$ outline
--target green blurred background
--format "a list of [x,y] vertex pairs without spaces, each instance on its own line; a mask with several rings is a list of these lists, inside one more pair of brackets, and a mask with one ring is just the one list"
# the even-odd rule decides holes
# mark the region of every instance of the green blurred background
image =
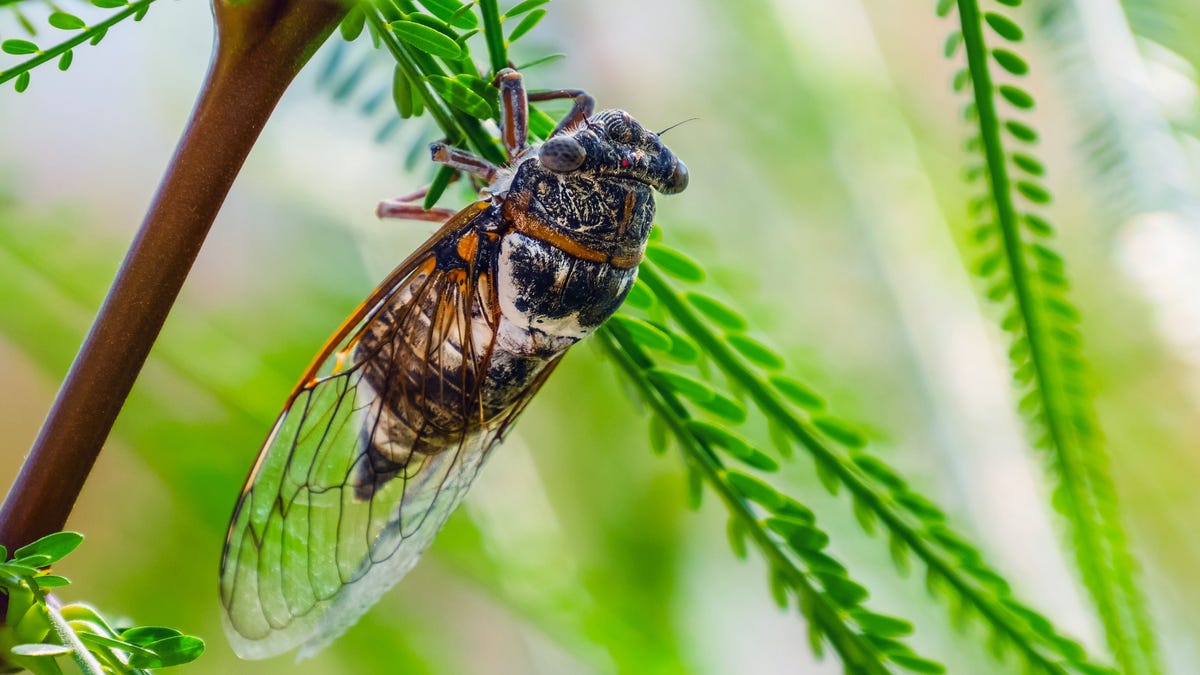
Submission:
[[[367,59],[362,88],[339,102],[321,75],[336,55],[325,46],[284,99],[244,168],[69,524],[88,540],[58,571],[75,581],[66,598],[90,600],[111,614],[204,636],[210,647],[192,673],[836,673],[837,659],[813,660],[801,618],[775,609],[760,560],[736,561],[724,539],[724,508],[712,499],[697,513],[687,511],[682,466],[649,452],[644,415],[594,345],[578,346],[536,400],[421,565],[334,647],[297,667],[286,656],[263,663],[238,662],[220,629],[215,575],[226,521],[245,473],[282,402],[320,343],[384,274],[434,229],[427,224],[377,222],[373,204],[424,184],[431,169],[404,157],[437,135],[423,123],[406,123],[383,143],[375,140],[383,117],[360,112],[371,87],[388,79],[387,59]],[[1101,653],[1099,630],[1062,555],[1037,460],[1030,455],[1009,387],[1003,342],[961,262],[970,191],[961,180],[967,126],[949,82],[958,65],[940,55],[950,24],[934,17],[932,2],[785,0],[559,2],[515,51],[515,62],[566,50],[568,59],[526,72],[531,88],[580,87],[656,129],[697,116],[665,137],[692,172],[688,192],[658,202],[665,237],[706,265],[712,290],[742,311],[839,413],[869,429],[877,448],[969,531],[1024,597]],[[1200,412],[1200,212],[1195,175],[1197,114],[1200,14],[1187,0],[1025,2],[1033,112],[1056,201],[1051,210],[1083,320],[1098,404],[1125,515],[1172,673],[1200,671],[1200,602],[1196,426]],[[99,47],[79,48],[70,73],[39,68],[26,94],[0,91],[0,481],[11,481],[143,213],[185,120],[208,62],[212,26],[207,2],[156,3],[143,23],[117,26]],[[837,554],[873,592],[872,608],[915,621],[914,647],[958,673],[1004,672],[981,658],[981,637],[955,633],[917,579],[895,575],[884,542],[862,536],[845,501],[826,496],[804,459],[781,474],[780,485],[816,509]],[[340,72],[358,66],[367,49],[339,45]]]

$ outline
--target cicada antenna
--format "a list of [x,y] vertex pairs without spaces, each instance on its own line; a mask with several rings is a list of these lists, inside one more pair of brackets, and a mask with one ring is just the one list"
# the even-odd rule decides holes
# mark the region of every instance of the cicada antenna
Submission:
[[686,123],[693,121],[699,120],[699,117],[692,117],[694,118],[689,118],[674,124],[657,133],[660,137],[666,133]]

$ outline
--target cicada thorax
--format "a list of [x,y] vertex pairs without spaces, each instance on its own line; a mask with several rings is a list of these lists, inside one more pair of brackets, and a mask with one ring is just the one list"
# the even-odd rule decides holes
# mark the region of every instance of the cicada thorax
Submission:
[[562,351],[592,332],[617,310],[634,281],[653,219],[654,205],[651,188],[640,182],[597,177],[583,173],[560,175],[531,163],[521,165],[503,202],[503,215],[510,229],[501,244],[498,275],[499,299],[505,324],[499,342],[511,350],[542,354]]

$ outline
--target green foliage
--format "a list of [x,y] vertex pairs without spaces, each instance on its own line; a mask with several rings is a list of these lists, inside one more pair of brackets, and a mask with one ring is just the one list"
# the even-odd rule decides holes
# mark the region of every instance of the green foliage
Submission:
[[[1009,584],[983,560],[982,554],[949,526],[947,516],[931,501],[911,488],[899,474],[876,456],[865,453],[866,435],[846,422],[821,411],[823,399],[808,386],[786,376],[769,374],[768,370],[785,367],[782,358],[765,364],[742,353],[734,346],[749,324],[735,312],[696,312],[696,292],[681,293],[671,285],[659,260],[674,262],[687,257],[659,242],[655,244],[660,254],[641,266],[636,286],[645,286],[649,300],[639,310],[625,309],[603,330],[624,333],[616,345],[638,344],[637,335],[624,331],[630,313],[661,317],[656,330],[675,340],[678,331],[699,346],[701,355],[726,376],[732,388],[745,394],[772,428],[785,437],[784,443],[801,446],[813,457],[815,470],[830,493],[849,492],[856,519],[869,534],[887,534],[896,568],[904,574],[913,557],[925,566],[926,584],[931,594],[945,601],[961,617],[969,617],[986,628],[996,657],[1013,656],[1033,673],[1060,673],[1066,670],[1089,673],[1112,672],[1092,662],[1076,642],[1059,634],[1050,622],[1016,598]],[[756,451],[770,461],[756,465],[744,459],[753,444],[714,423],[689,420],[685,426],[697,439],[720,447],[733,458],[765,471],[774,470],[776,463],[768,454]],[[634,380],[655,388],[658,395],[669,393],[674,401],[692,401],[700,386],[713,391],[716,387],[681,374],[666,378],[663,373],[680,366],[652,363]],[[727,471],[718,478],[733,483],[746,498],[767,507],[798,504],[757,479]],[[798,536],[821,536],[797,530]],[[712,302],[699,304],[711,310]]]
[[[661,453],[668,431],[684,448],[692,506],[698,505],[704,484],[718,492],[734,514],[729,529],[734,553],[742,553],[747,536],[757,544],[771,565],[771,583],[778,600],[795,596],[814,633],[814,650],[826,639],[838,650],[849,672],[875,672],[887,662],[922,673],[941,668],[876,630],[894,630],[904,622],[866,619],[861,625],[845,619],[859,610],[867,589],[851,581],[837,562],[815,570],[802,565],[821,553],[829,535],[816,528],[809,510],[751,475],[727,470],[726,460],[768,473],[779,469],[779,461],[733,428],[746,421],[746,405],[714,384],[704,365],[710,361],[765,417],[781,449],[796,444],[811,452],[818,475],[831,493],[846,487],[859,523],[869,532],[887,532],[897,568],[905,569],[911,556],[924,563],[929,591],[987,627],[997,656],[1012,654],[1034,672],[1102,672],[1073,640],[1062,637],[1047,620],[1015,599],[1007,582],[984,562],[978,551],[950,528],[943,513],[880,460],[864,452],[867,437],[851,424],[819,411],[824,400],[806,385],[786,376],[768,373],[785,369],[783,356],[747,333],[750,323],[731,307],[700,291],[678,292],[667,277],[692,285],[706,280],[705,268],[685,254],[664,244],[656,230],[627,309],[601,330],[606,349],[659,418],[651,426],[652,446]],[[413,85],[412,95],[394,96],[399,115],[411,115],[418,99],[449,139],[490,158],[500,152],[495,140],[480,132],[479,122],[495,118],[494,93],[472,67],[469,36],[441,23],[432,32],[413,28],[435,25],[413,5],[398,2],[398,9],[364,7],[367,30],[395,58],[398,78]],[[493,3],[481,2],[479,19],[493,72],[507,64],[507,45],[498,30],[502,17]],[[1015,40],[1021,38],[1020,28],[999,14],[988,20]],[[1012,87],[1007,97],[1020,103],[1032,98]],[[1024,190],[1036,198],[1044,189],[1028,180]],[[1019,58],[1010,53],[1000,58],[1019,71]],[[435,184],[425,205],[430,206],[442,192]],[[766,510],[768,520],[760,520],[748,503]]]
[[778,604],[785,609],[794,604],[809,623],[810,643],[818,655],[827,642],[841,657],[846,673],[890,673],[889,664],[918,673],[942,673],[942,665],[914,653],[910,647],[896,639],[912,632],[911,624],[901,619],[871,612],[862,605],[869,595],[865,588],[851,579],[845,567],[825,552],[830,537],[817,525],[812,511],[755,476],[726,468],[718,449],[762,471],[774,471],[779,466],[770,456],[720,426],[693,418],[679,395],[692,400],[700,384],[678,375],[669,379],[626,328],[627,322],[611,321],[600,330],[598,338],[656,417],[673,434],[691,476],[696,476],[719,496],[729,512],[729,539],[737,557],[745,557],[747,540],[751,541],[768,565],[768,577]]
[[[39,675],[57,675],[62,673],[59,657],[68,657],[80,672],[87,675],[144,673],[150,670],[188,663],[198,658],[204,652],[204,641],[167,627],[116,627],[87,604],[61,604],[48,601],[48,593],[71,584],[66,578],[49,573],[51,566],[70,554],[84,539],[76,532],[57,532],[19,549],[6,562],[0,562],[0,590],[8,599],[6,622],[0,630],[0,664],[22,668]],[[0,558],[7,557],[0,546]]]
[[1049,246],[1053,229],[1037,211],[1052,200],[1050,192],[1038,181],[1045,169],[1026,147],[1015,153],[1008,148],[1014,141],[1027,146],[1037,141],[1037,132],[1012,116],[1035,106],[1033,96],[1018,84],[998,84],[992,72],[996,64],[1014,78],[1029,71],[1024,61],[1010,51],[989,52],[988,44],[995,41],[1020,42],[1025,32],[1006,13],[982,12],[976,0],[959,0],[959,34],[964,45],[972,95],[970,118],[978,130],[970,146],[981,153],[986,170],[974,177],[987,180],[973,209],[983,222],[973,235],[983,252],[972,270],[983,280],[987,299],[999,307],[1002,328],[1009,336],[1013,379],[1020,396],[1019,409],[1027,420],[1034,445],[1046,451],[1049,471],[1054,481],[1053,504],[1068,524],[1078,567],[1102,619],[1110,647],[1123,673],[1159,673],[1151,624],[1133,574],[1135,566],[1118,515],[1114,486],[1093,407],[1081,345],[1078,311],[1067,297],[1068,285],[1063,258]]
[[[111,27],[127,19],[140,21],[146,14],[154,0],[139,0],[127,2],[123,0],[90,0],[94,7],[104,9],[117,9],[92,25],[76,14],[56,9],[46,17],[47,24],[57,30],[75,33],[70,38],[44,49],[33,41],[21,39],[8,39],[0,43],[0,50],[7,54],[32,57],[0,71],[0,84],[15,79],[15,89],[19,92],[26,91],[31,79],[30,71],[39,65],[58,59],[59,69],[66,72],[73,61],[73,49],[86,42],[95,45],[102,41]],[[17,13],[18,20],[32,38],[36,33],[35,25],[20,10],[20,3],[16,2],[11,9]]]

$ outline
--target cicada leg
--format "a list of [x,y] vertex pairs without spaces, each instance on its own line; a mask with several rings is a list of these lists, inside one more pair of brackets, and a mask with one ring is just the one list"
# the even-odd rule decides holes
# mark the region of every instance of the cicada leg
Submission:
[[431,144],[430,149],[433,161],[440,163],[478,178],[486,184],[490,184],[499,170],[497,166],[485,159],[468,151],[448,145],[444,142],[439,141]]
[[550,137],[556,136],[569,127],[582,123],[593,114],[595,107],[595,99],[585,91],[577,89],[561,89],[555,90],[529,93],[527,97],[528,101],[543,101],[565,99],[575,99],[572,107],[568,113],[559,123],[551,133]]
[[[438,222],[443,222],[456,213],[452,209],[436,208],[426,210],[419,202],[428,194],[430,187],[426,186],[409,194],[393,199],[381,201],[378,205],[376,211],[377,217],[382,218]],[[457,174],[452,180],[457,180]]]
[[555,136],[570,126],[581,123],[591,116],[595,108],[595,99],[585,91],[577,89],[563,89],[529,93],[525,90],[522,75],[509,67],[497,73],[497,84],[500,90],[501,120],[502,139],[507,153],[510,160],[519,156],[528,146],[528,103],[532,101],[543,101],[565,99],[575,99],[572,108],[550,135]]
[[453,209],[443,208],[424,209],[422,204],[396,199],[381,201],[377,207],[376,214],[378,218],[398,219],[435,222],[442,223],[457,213]]

